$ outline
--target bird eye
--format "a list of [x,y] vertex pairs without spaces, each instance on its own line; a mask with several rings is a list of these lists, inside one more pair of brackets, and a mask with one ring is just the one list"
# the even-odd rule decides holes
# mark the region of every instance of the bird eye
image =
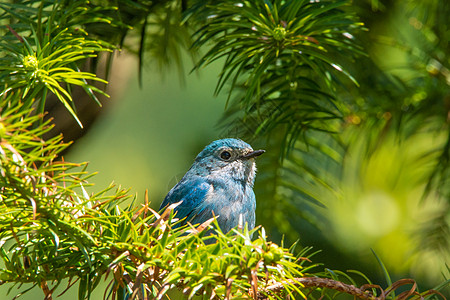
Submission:
[[222,151],[220,154],[220,158],[224,160],[229,160],[231,157],[232,156],[230,152],[225,150],[226,151]]

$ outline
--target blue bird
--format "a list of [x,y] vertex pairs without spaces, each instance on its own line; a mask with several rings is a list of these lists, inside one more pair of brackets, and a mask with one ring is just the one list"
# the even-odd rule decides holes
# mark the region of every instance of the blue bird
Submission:
[[255,227],[255,215],[256,203],[253,188],[256,172],[255,158],[265,152],[264,150],[253,150],[251,146],[240,139],[228,138],[215,141],[208,145],[199,153],[191,167],[179,182],[169,192],[162,203],[160,209],[164,208],[173,203],[182,202],[174,209],[177,218],[185,220],[181,223],[201,224],[216,215],[221,231],[226,232],[239,225],[247,224],[249,231]]
[[[203,223],[215,216],[222,231],[227,232],[238,225],[245,226],[246,222],[249,230],[255,228],[255,215],[256,203],[253,188],[256,171],[255,158],[265,152],[264,150],[253,150],[251,146],[239,139],[228,138],[215,141],[208,145],[199,153],[191,167],[179,182],[169,192],[162,203],[160,209],[161,210],[172,204],[180,202],[174,209],[176,217],[182,220],[181,225],[188,222],[194,225]],[[137,290],[133,290],[133,294],[143,295],[145,289],[141,284]],[[128,289],[124,289],[124,295],[123,299],[128,300],[132,295]]]

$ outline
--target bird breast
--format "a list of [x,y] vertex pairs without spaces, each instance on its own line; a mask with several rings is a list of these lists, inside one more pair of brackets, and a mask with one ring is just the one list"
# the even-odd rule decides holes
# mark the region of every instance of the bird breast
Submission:
[[245,222],[249,223],[249,227],[253,229],[255,216],[254,215],[256,206],[255,197],[252,188],[245,188],[241,183],[237,183],[229,180],[225,181],[216,179],[211,181],[212,187],[208,192],[205,201],[205,205],[213,212],[215,216],[219,216],[218,221],[223,231],[226,232],[239,224],[239,219],[245,223]]

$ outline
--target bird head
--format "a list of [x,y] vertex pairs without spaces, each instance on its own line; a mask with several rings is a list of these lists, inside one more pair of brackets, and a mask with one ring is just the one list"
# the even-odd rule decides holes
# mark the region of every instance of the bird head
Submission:
[[217,140],[207,146],[199,153],[194,162],[193,169],[199,176],[208,176],[234,180],[240,182],[245,185],[253,186],[256,170],[255,158],[265,152],[264,150],[253,150],[250,145],[241,140],[232,138],[225,139]]

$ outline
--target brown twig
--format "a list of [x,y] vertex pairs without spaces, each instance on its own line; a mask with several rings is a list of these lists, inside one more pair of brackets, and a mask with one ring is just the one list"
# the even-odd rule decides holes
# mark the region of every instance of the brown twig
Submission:
[[24,42],[24,39],[13,29],[12,28],[10,25],[6,24],[6,26],[11,33],[15,36],[16,36],[18,40],[22,43]]
[[[388,289],[384,290],[378,285],[368,284],[364,285],[359,288],[353,285],[344,283],[343,282],[328,278],[310,277],[303,277],[301,278],[297,278],[275,283],[266,287],[259,293],[256,299],[260,300],[264,300],[268,299],[267,294],[278,293],[285,289],[285,285],[289,284],[300,285],[305,288],[327,288],[354,296],[355,298],[369,300],[385,300],[387,296],[401,286],[408,284],[412,285],[411,289],[402,293],[397,296],[397,299],[407,299],[412,296],[416,296],[419,299],[424,299],[424,295],[419,294],[416,289],[417,285],[415,281],[411,279],[402,279],[395,282]],[[379,289],[381,294],[377,297],[367,290],[372,288]],[[439,295],[445,300],[446,298],[440,293],[434,290],[430,290],[425,295],[434,294]]]
[[293,284],[300,285],[307,288],[310,287],[317,287],[326,288],[334,290],[355,296],[356,298],[363,299],[377,300],[378,298],[368,291],[354,286],[354,285],[347,284],[339,281],[327,278],[311,277],[303,277],[301,278],[290,279],[282,282],[278,282],[269,286],[264,289],[264,293],[259,293],[257,299],[262,300],[269,299],[264,294],[272,293],[276,293],[284,289],[286,284]]

